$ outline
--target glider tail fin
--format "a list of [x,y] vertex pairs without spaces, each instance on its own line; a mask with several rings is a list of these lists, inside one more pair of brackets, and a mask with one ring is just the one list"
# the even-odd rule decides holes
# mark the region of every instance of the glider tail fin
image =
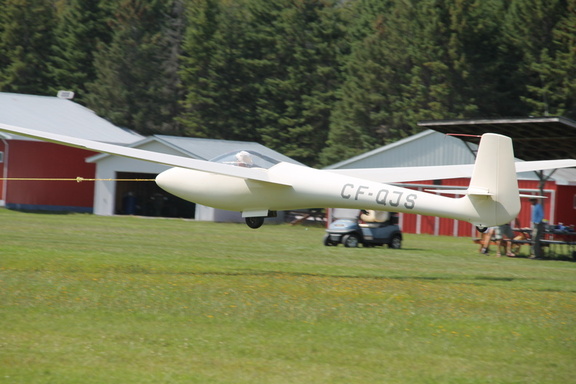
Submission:
[[520,202],[512,142],[510,138],[502,135],[487,133],[482,136],[477,155],[471,180],[467,194],[479,218],[472,221],[476,226],[483,227],[504,224],[514,219],[520,211]]

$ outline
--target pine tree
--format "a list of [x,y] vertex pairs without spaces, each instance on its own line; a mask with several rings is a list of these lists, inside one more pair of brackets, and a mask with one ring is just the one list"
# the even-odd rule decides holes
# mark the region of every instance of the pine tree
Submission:
[[519,95],[523,86],[517,82],[516,75],[517,70],[516,63],[518,59],[515,53],[502,48],[505,43],[505,38],[502,31],[506,12],[506,2],[499,0],[479,0],[470,3],[468,7],[466,27],[459,32],[464,42],[463,53],[467,57],[470,67],[470,73],[466,83],[467,89],[464,95],[468,100],[473,97],[478,110],[473,114],[468,113],[464,117],[504,117],[521,115],[525,112],[519,100]]
[[[444,60],[442,46],[437,41],[443,37],[440,9],[424,1],[386,3],[373,0],[366,0],[358,3],[355,17],[367,31],[361,31],[357,26],[350,29],[360,36],[364,36],[361,40],[352,42],[352,51],[345,65],[346,77],[340,92],[340,98],[334,110],[328,143],[322,154],[322,160],[325,165],[362,153],[416,132],[415,124],[418,119],[434,116],[445,109],[450,97],[450,89],[447,84],[449,68]],[[365,21],[371,15],[371,23]]]
[[319,153],[325,142],[335,89],[339,86],[337,55],[342,34],[338,14],[332,5],[313,0],[285,1],[249,0],[232,4],[214,0],[194,1],[190,8],[181,73],[186,92],[185,111],[181,119],[190,135],[237,140],[254,140],[309,164],[316,164]]
[[109,16],[102,7],[100,1],[90,0],[70,0],[65,6],[57,27],[55,31],[55,42],[52,47],[53,51],[51,70],[55,85],[54,93],[60,89],[75,91],[75,101],[82,103],[86,90],[86,83],[96,81],[96,71],[94,67],[94,55],[99,43],[107,44],[110,39],[110,31],[107,25]]
[[[485,111],[491,114],[497,113],[488,100],[497,94],[496,86],[487,85],[498,76],[497,67],[486,65],[495,55],[490,53],[498,32],[497,20],[490,21],[499,12],[498,1],[428,0],[395,2],[387,3],[376,0],[363,0],[355,7],[357,24],[349,29],[363,39],[353,42],[351,54],[346,62],[346,77],[340,93],[340,99],[334,110],[328,143],[322,154],[323,163],[328,164],[372,149],[418,132],[417,122],[421,120],[472,117]],[[373,22],[368,23],[369,16]]]
[[339,91],[339,99],[333,110],[327,145],[322,151],[321,162],[326,165],[352,157],[382,144],[383,138],[389,135],[389,126],[384,123],[389,118],[387,106],[390,102],[390,87],[385,93],[383,83],[392,86],[402,83],[401,74],[388,64],[390,59],[405,55],[404,51],[396,52],[385,48],[387,15],[391,15],[392,4],[384,2],[365,0],[357,3],[352,10],[354,23],[350,26],[350,32],[358,39],[352,41],[350,54],[346,59],[344,67],[345,79]]
[[251,84],[254,71],[259,69],[251,57],[252,53],[246,42],[248,34],[245,9],[242,2],[226,4],[218,0],[199,0],[188,3],[187,26],[183,43],[180,71],[184,93],[182,104],[183,110],[179,119],[186,135],[222,139],[251,141],[258,140],[258,135],[254,128],[255,107],[256,103]]
[[53,43],[53,32],[56,20],[54,7],[51,3],[44,0],[3,0],[2,9],[0,16],[0,91],[47,95],[51,94],[51,87],[48,64],[51,56],[51,47]]
[[174,9],[174,2],[129,0],[123,0],[114,10],[111,41],[108,45],[101,44],[94,57],[94,63],[96,70],[96,81],[87,84],[88,93],[85,100],[88,106],[117,125],[128,127],[144,134],[160,132],[170,132],[176,129],[172,121],[176,103],[177,91],[171,92],[166,90],[167,79],[174,81],[173,75],[167,75],[168,65],[174,59],[173,40],[166,38],[171,35],[165,29],[174,25],[168,16]]
[[566,4],[566,8],[561,10],[564,2],[560,2],[552,11],[556,10],[556,22],[551,32],[551,43],[541,48],[539,57],[529,65],[529,69],[537,74],[539,83],[526,84],[529,96],[523,99],[532,107],[532,114],[547,115],[563,115],[569,117],[576,117],[576,1],[572,0]]
[[562,15],[561,19],[556,26],[554,32],[555,54],[554,61],[551,66],[555,86],[552,93],[557,97],[552,100],[557,114],[576,119],[576,1],[570,0],[567,5],[566,12]]
[[562,20],[567,9],[567,0],[513,0],[508,10],[504,26],[504,33],[507,44],[504,49],[517,55],[517,70],[516,81],[525,86],[519,97],[526,106],[527,113],[534,115],[547,115],[561,112],[554,106],[557,102],[553,100],[556,92],[553,77],[556,70],[553,63],[558,47],[555,41],[554,33],[560,20]]
[[[402,103],[398,107],[407,111],[396,124],[406,127],[405,131],[410,132],[418,120],[429,119],[464,118],[482,116],[487,117],[500,115],[501,109],[501,102],[506,99],[499,87],[502,67],[498,61],[498,38],[501,21],[504,16],[500,0],[454,0],[432,1],[424,0],[416,3],[413,19],[416,24],[412,38],[405,43],[410,49],[409,70],[411,74],[403,92]],[[393,29],[398,30],[402,27],[395,25]]]
[[264,144],[305,163],[313,165],[318,163],[319,154],[327,138],[330,115],[335,99],[335,93],[340,83],[338,56],[339,51],[346,49],[343,40],[342,21],[337,7],[328,3],[312,0],[302,0],[288,3],[271,15],[262,29],[271,28],[274,39],[274,50],[267,53],[274,63],[265,77],[259,90],[258,108],[259,124],[258,130]]

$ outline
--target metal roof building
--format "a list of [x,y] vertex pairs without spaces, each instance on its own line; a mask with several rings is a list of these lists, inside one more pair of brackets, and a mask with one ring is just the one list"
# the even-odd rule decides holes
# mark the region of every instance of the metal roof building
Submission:
[[[101,215],[124,214],[139,214],[152,216],[185,217],[193,217],[198,220],[213,221],[243,221],[240,213],[224,211],[198,205],[196,206],[164,192],[154,182],[126,181],[110,181],[102,179],[141,179],[151,180],[159,173],[170,167],[164,165],[106,154],[98,154],[87,159],[88,162],[96,164],[96,178],[94,204],[94,213]],[[231,141],[200,138],[179,137],[162,135],[154,135],[133,144],[129,147],[174,155],[189,157],[207,161],[227,153],[244,150],[253,151],[278,160],[299,164],[294,160],[255,142]]]
[[[535,160],[568,159],[576,159],[576,121],[560,116],[544,117],[511,118],[456,120],[443,120],[423,121],[418,123],[419,126],[444,133],[481,135],[488,132],[501,134],[511,137],[514,143],[516,157],[526,161]],[[467,142],[478,142],[477,138],[470,136],[461,136]]]
[[[142,136],[131,130],[118,127],[98,116],[91,110],[80,105],[70,100],[49,96],[39,96],[0,92],[0,121],[6,124],[85,139],[117,144],[130,144],[142,139]],[[8,134],[0,133],[4,138],[30,140]]]
[[[451,136],[447,136],[431,130],[426,130],[417,134],[400,140],[393,143],[326,167],[326,169],[391,167],[436,165],[470,164],[474,164],[474,154],[471,150],[463,141]],[[477,146],[472,149],[477,150]]]

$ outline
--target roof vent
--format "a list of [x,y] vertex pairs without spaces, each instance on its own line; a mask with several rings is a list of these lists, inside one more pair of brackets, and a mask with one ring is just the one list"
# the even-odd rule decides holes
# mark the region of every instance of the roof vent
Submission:
[[57,94],[57,97],[61,99],[66,99],[71,100],[73,99],[75,94],[74,93],[73,91],[60,90]]

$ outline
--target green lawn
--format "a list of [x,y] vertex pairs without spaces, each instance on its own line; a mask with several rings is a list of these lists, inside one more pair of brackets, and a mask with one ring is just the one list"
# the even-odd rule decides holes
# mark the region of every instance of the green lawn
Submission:
[[402,249],[323,247],[323,228],[281,225],[252,230],[241,224],[202,223],[182,220],[22,213],[0,209],[0,383],[423,383],[576,383],[576,262],[499,258],[481,255],[469,239],[406,234]]

